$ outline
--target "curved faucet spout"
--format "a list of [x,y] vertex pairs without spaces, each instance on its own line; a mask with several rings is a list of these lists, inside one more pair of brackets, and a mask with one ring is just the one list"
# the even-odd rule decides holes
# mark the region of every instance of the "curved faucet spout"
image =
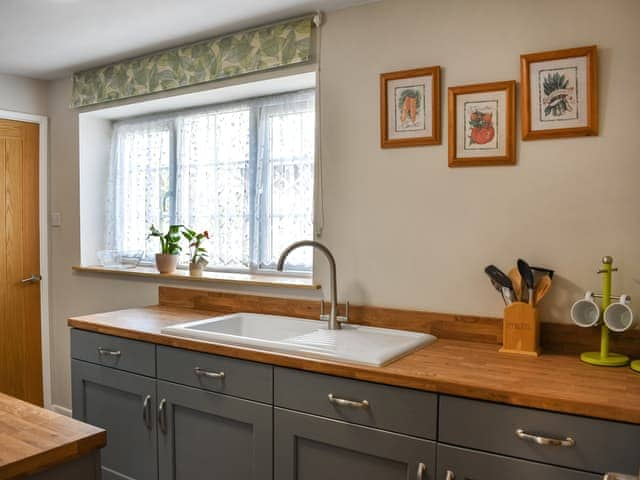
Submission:
[[277,268],[278,271],[283,271],[285,260],[292,251],[298,248],[308,246],[316,248],[324,253],[329,263],[330,271],[330,300],[331,304],[330,311],[328,328],[331,330],[340,329],[341,327],[337,319],[337,290],[336,267],[334,256],[326,246],[319,242],[311,240],[302,240],[294,243],[288,246],[282,253],[278,261]]

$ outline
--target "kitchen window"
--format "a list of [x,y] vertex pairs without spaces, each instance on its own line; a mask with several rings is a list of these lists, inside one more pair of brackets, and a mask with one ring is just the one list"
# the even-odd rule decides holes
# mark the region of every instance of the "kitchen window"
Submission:
[[[281,250],[294,241],[313,238],[313,209],[315,157],[315,90],[304,91],[247,100],[163,115],[157,115],[115,122],[113,128],[107,207],[107,247],[122,251],[145,251],[145,261],[151,261],[158,248],[157,238],[146,238],[151,224],[164,231],[172,224],[183,224],[198,231],[208,230],[211,237],[208,243],[210,269],[246,272],[273,271]],[[288,270],[311,272],[312,252],[307,248],[292,252],[288,264]]]

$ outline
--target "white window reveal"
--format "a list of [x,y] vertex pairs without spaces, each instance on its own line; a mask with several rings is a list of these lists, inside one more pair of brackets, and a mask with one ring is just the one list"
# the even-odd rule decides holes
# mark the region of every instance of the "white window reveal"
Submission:
[[[210,268],[219,270],[246,271],[274,270],[280,252],[293,241],[313,238],[313,218],[315,139],[315,94],[312,90],[261,98],[170,114],[116,122],[113,131],[107,216],[107,248],[123,251],[144,251],[148,261],[158,249],[157,238],[146,239],[151,224],[165,231],[170,224],[183,224],[198,231],[208,230],[212,239],[208,243]],[[300,248],[290,256],[287,268],[309,272],[312,266],[312,251]]]

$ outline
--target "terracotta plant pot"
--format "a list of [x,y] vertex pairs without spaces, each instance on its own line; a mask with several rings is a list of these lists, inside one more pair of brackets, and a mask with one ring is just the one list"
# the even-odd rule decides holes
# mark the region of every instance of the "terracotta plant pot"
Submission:
[[160,273],[166,274],[175,273],[178,261],[178,255],[166,254],[156,254],[155,258],[156,260],[156,267]]
[[203,274],[203,265],[199,263],[190,263],[189,266],[189,271],[191,276],[201,277]]

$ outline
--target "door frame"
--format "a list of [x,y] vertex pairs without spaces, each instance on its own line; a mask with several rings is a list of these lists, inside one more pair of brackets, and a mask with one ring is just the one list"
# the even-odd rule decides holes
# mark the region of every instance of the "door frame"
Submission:
[[40,286],[41,344],[44,407],[50,410],[52,405],[51,390],[50,328],[49,315],[49,270],[48,239],[48,116],[5,110],[0,110],[0,119],[27,122],[39,125],[39,226],[40,274],[42,278]]

